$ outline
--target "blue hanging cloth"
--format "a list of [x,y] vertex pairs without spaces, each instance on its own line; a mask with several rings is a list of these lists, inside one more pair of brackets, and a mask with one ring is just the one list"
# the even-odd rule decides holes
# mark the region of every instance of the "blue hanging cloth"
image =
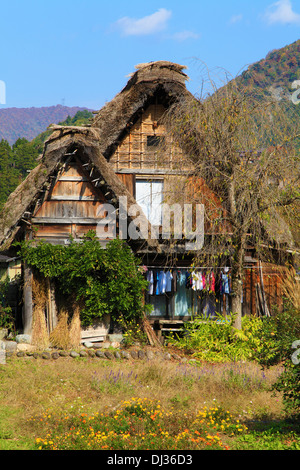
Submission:
[[157,271],[157,276],[156,291],[156,295],[160,295],[165,293],[166,291],[166,275],[164,271]]

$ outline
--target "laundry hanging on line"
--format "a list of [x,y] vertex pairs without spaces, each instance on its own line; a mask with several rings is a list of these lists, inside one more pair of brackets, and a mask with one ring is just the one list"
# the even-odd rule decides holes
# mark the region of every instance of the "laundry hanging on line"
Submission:
[[[191,289],[199,292],[203,291],[212,293],[229,294],[231,293],[231,279],[228,267],[222,270],[218,277],[213,270],[185,270],[178,268],[164,270],[159,268],[157,269],[147,269],[147,279],[149,283],[148,290],[148,295],[161,295],[176,292],[178,283],[182,284],[184,282],[186,289]],[[217,281],[219,277],[219,289],[217,289]]]

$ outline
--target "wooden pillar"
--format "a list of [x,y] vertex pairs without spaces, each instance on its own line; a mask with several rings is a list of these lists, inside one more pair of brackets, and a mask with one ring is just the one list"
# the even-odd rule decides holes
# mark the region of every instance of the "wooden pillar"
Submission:
[[23,322],[23,330],[24,334],[30,335],[32,332],[33,305],[32,287],[33,275],[31,270],[25,263],[24,268],[24,299]]
[[55,297],[55,290],[53,284],[49,278],[47,281],[48,300],[47,298],[47,318],[48,332],[49,334],[53,331],[57,324],[57,311]]
[[257,268],[256,270],[257,265],[256,263],[252,265],[251,286],[251,314],[254,316],[258,315],[259,313],[257,310],[256,294],[257,274]]
[[57,316],[57,312],[55,294],[55,290],[52,282],[50,280],[50,296],[51,306],[52,320],[53,330],[57,325],[57,320],[58,322]]

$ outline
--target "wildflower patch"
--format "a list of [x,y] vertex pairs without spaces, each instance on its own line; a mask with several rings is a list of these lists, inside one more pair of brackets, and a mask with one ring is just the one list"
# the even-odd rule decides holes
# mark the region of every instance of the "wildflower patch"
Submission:
[[[36,437],[36,449],[43,450],[162,450],[201,450],[208,449],[226,450],[230,448],[222,441],[233,435],[245,433],[247,428],[228,412],[217,406],[209,408],[205,407],[192,414],[186,414],[183,410],[164,409],[159,401],[146,398],[133,397],[129,400],[124,400],[113,412],[89,414],[85,413],[73,416],[66,415],[60,416],[47,415],[41,430],[43,437]],[[41,424],[40,418],[36,417],[31,419],[37,424]]]

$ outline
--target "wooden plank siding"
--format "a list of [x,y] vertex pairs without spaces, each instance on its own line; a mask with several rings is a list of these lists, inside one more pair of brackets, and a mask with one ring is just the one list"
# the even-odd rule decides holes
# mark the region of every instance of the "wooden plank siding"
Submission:
[[[282,284],[284,281],[284,275],[288,272],[287,268],[282,267],[269,263],[262,263],[263,282],[267,305],[272,316],[278,311],[281,312],[283,308],[283,291]],[[257,315],[256,294],[256,285],[261,286],[258,261],[253,263],[247,263],[244,270],[243,289],[243,315]]]
[[32,222],[36,229],[35,237],[45,239],[49,241],[56,239],[68,239],[71,235],[76,238],[81,238],[90,230],[96,231],[97,225],[105,216],[105,212],[100,210],[103,204],[107,202],[100,189],[94,187],[80,164],[73,163],[68,165],[62,173],[57,178],[49,191],[42,205],[38,207],[33,216]]
[[124,173],[115,173],[125,186],[131,195],[135,198],[135,189],[136,179],[135,174],[129,173],[130,174]]

